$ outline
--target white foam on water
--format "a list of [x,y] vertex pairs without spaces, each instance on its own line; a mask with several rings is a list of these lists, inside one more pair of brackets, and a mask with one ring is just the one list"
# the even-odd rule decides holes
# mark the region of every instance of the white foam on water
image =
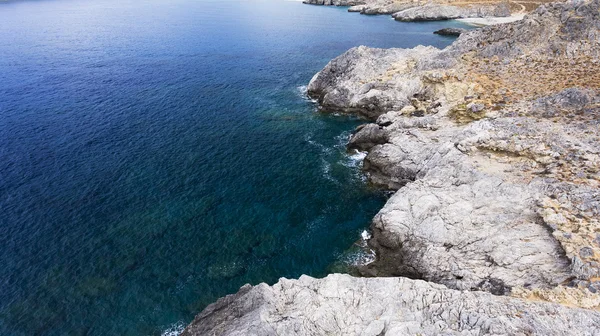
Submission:
[[349,156],[350,161],[352,162],[355,167],[360,165],[363,161],[366,156],[367,156],[367,152],[363,152],[356,150],[355,149],[355,153]]
[[368,265],[375,261],[376,259],[375,253],[373,251],[369,250],[370,251],[363,253],[365,254],[361,254],[359,259],[357,261],[357,267],[358,265],[363,266]]
[[323,175],[326,179],[337,183],[337,182],[334,178],[331,173],[331,165],[328,161],[323,158],[321,158],[321,162],[322,164],[321,168],[322,168]]
[[332,153],[333,149],[326,146],[313,140],[311,134],[306,134],[304,138],[308,143],[317,148],[324,154],[328,154]]
[[371,233],[367,230],[363,230],[360,235],[361,238],[357,245],[360,247],[360,252],[355,253],[351,257],[351,263],[356,266],[362,266],[370,264],[376,260],[376,255],[374,251],[368,246],[368,240],[372,237]]
[[323,173],[323,175],[326,179],[339,184],[339,181],[336,180],[331,173],[332,169],[332,165],[328,159],[333,154],[334,148],[328,147],[320,143],[313,140],[312,138],[312,134],[305,134],[304,140],[314,147],[318,148],[320,152],[321,165],[321,169]]
[[350,139],[351,133],[346,131],[344,132],[343,132],[339,135],[335,137],[336,143],[334,146],[337,148],[340,148],[345,149]]
[[372,236],[371,235],[367,230],[363,230],[361,234],[361,239],[365,241],[370,240]]
[[161,336],[178,336],[182,333],[185,328],[185,324],[181,321],[178,321],[165,330],[161,333]]
[[[310,103],[315,103],[318,101],[308,96],[307,90],[307,86],[305,85],[303,85],[296,88],[299,94],[303,99],[312,102]],[[301,0],[286,0],[289,1],[303,1]]]
[[357,168],[361,168],[363,163],[364,158],[367,156],[367,152],[362,152],[354,149],[354,152],[348,155],[345,155],[343,160],[342,160],[341,164],[349,168],[353,168],[353,175],[363,181],[366,177],[363,171]]
[[355,267],[361,266],[365,266],[375,261],[376,257],[374,251],[367,249],[363,249],[360,251],[349,254],[344,257],[343,262],[348,265]]
[[350,138],[350,132],[344,132],[336,137],[336,143],[335,147],[339,150],[344,153],[345,160],[341,163],[345,166],[353,168],[361,166],[362,162],[366,156],[368,152],[359,151],[355,149],[348,155],[346,152],[346,148]]
[[375,251],[371,249],[368,245],[367,241],[372,237],[371,233],[367,230],[363,230],[360,234],[360,238],[354,245],[352,251],[348,251],[340,256],[338,260],[344,264],[352,267],[356,267],[365,266],[370,264],[376,260],[376,255]]
[[323,215],[321,215],[307,224],[307,234],[317,231],[322,227],[324,222],[325,222],[325,216]]

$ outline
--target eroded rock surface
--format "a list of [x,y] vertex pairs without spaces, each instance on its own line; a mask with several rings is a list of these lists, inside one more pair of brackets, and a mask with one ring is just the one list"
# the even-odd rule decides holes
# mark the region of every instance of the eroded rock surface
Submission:
[[438,122],[438,130],[407,128],[403,124],[398,131],[388,130],[390,142],[374,147],[367,156],[368,170],[374,165],[375,182],[383,182],[392,188],[410,173],[415,181],[407,184],[390,199],[374,220],[373,227],[375,235],[375,243],[381,259],[371,267],[384,269],[383,275],[412,275],[460,289],[486,289],[498,294],[505,294],[514,286],[535,286],[550,287],[564,282],[572,276],[569,262],[564,256],[560,245],[551,234],[537,212],[537,204],[546,186],[542,179],[527,180],[509,176],[510,164],[496,163],[496,158],[485,151],[475,149],[495,140],[495,129],[511,123],[518,123],[517,120],[486,120],[472,123],[465,127]]
[[[363,47],[354,48],[332,61],[312,79],[308,87],[308,94],[317,99],[322,109],[357,113],[369,118],[375,118],[386,111],[398,110],[410,103],[410,98],[422,90],[422,82],[420,78],[416,78],[413,74],[417,67],[421,66],[420,59],[430,59],[433,54],[440,53],[437,48],[420,46],[413,49],[378,49]],[[445,59],[440,59],[440,63],[445,63]]]
[[487,293],[452,290],[440,285],[402,278],[354,278],[347,275],[332,274],[322,280],[303,276],[298,280],[282,279],[272,287],[263,284],[253,287],[246,285],[236,294],[225,297],[208,307],[187,327],[181,336],[212,335],[261,335],[439,335],[598,335],[600,328],[600,312],[566,307],[558,304],[543,302],[530,302],[517,298],[494,296]]

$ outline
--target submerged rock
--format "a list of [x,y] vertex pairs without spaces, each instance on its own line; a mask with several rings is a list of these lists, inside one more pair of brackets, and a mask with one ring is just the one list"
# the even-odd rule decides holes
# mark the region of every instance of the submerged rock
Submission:
[[333,274],[319,280],[304,275],[298,280],[282,279],[272,287],[262,284],[255,286],[246,285],[236,294],[228,296],[207,307],[183,332],[181,336],[218,335],[226,336],[241,335],[416,335],[513,335],[518,334],[557,335],[593,335],[600,327],[600,312],[568,307],[546,302],[529,302],[516,298],[494,296],[486,293],[451,290],[443,286],[404,278],[354,278],[347,275]]

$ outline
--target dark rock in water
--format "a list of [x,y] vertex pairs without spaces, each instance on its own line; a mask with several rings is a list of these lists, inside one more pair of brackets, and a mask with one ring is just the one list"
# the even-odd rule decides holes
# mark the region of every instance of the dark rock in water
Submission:
[[444,36],[459,36],[462,34],[467,32],[468,31],[467,29],[459,28],[444,28],[434,32],[434,34],[436,34]]

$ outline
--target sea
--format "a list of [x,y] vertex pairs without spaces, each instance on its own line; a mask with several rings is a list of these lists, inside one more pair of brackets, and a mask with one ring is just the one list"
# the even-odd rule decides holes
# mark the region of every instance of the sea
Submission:
[[319,278],[333,272],[344,272],[367,259],[355,247],[386,200],[386,194],[370,186],[360,169],[364,153],[348,152],[345,146],[353,129],[364,120],[320,111],[306,94],[308,81],[333,58],[355,46],[410,48],[419,45],[448,46],[454,39],[431,34],[439,28],[462,25],[455,22],[399,23],[386,16],[366,16],[347,12],[347,8],[304,5],[298,1],[268,0],[34,0],[0,2],[0,335],[176,335],[207,305],[247,284],[276,283],[280,277],[296,278],[303,274]]

